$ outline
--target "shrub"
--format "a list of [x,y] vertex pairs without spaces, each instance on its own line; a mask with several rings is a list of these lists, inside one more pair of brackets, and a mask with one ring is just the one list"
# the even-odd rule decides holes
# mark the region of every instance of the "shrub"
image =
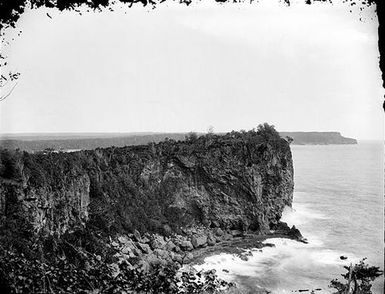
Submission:
[[342,282],[336,279],[332,280],[329,287],[336,289],[338,294],[350,293],[355,294],[371,294],[372,283],[375,279],[383,274],[383,271],[379,269],[379,267],[374,266],[370,266],[365,263],[366,257],[357,264],[343,267],[348,271],[346,273],[341,275],[346,281]]

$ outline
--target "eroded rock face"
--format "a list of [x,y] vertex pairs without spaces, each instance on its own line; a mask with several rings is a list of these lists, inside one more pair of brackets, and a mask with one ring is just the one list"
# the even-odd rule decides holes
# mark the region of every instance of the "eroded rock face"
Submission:
[[4,222],[5,220],[14,218],[23,219],[32,227],[35,232],[40,232],[60,235],[68,231],[71,231],[85,225],[89,218],[89,213],[88,206],[90,202],[89,194],[90,192],[90,180],[87,174],[82,174],[75,177],[60,179],[64,182],[56,190],[49,186],[41,187],[35,187],[25,184],[10,183],[0,186],[0,195],[5,208],[0,212]]
[[293,194],[293,166],[289,144],[278,136],[267,138],[254,132],[233,133],[222,136],[212,135],[188,141],[176,142],[171,140],[157,144],[116,148],[100,149],[70,153],[46,154],[19,154],[18,160],[20,171],[20,179],[0,179],[0,213],[3,224],[20,214],[32,224],[36,231],[60,234],[84,225],[87,221],[108,232],[124,232],[138,230],[136,237],[140,240],[142,232],[149,231],[159,231],[167,236],[182,228],[199,226],[220,228],[224,230],[236,230],[242,232],[249,229],[262,232],[267,231],[280,219],[284,206],[291,205]]

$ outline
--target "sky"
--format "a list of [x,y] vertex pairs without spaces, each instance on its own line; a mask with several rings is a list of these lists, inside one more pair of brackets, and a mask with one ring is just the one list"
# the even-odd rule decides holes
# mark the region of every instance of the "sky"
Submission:
[[[0,103],[0,133],[121,132],[206,132],[211,125],[218,132],[253,128],[264,121],[273,124],[280,131],[339,131],[345,136],[361,139],[383,139],[384,131],[382,104],[384,91],[378,64],[379,59],[377,30],[378,23],[373,9],[368,9],[361,22],[357,13],[350,13],[346,6],[330,5],[300,5],[234,4],[224,5],[199,3],[188,7],[181,5],[163,5],[153,10],[138,6],[113,12],[89,13],[59,12],[51,10],[36,10],[25,13],[17,24],[17,30],[9,31],[6,38],[16,37],[4,50],[8,56],[10,68],[22,73],[17,85],[10,97]],[[19,38],[15,36],[19,29],[23,31]]]

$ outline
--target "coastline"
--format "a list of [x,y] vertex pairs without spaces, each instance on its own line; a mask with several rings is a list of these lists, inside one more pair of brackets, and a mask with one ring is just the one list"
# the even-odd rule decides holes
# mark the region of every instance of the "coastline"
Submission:
[[[306,239],[291,236],[281,233],[269,233],[267,234],[246,234],[241,237],[235,237],[232,239],[227,241],[223,241],[211,247],[197,248],[192,252],[193,257],[189,263],[184,265],[180,269],[180,271],[190,271],[197,273],[201,271],[209,271],[214,270],[217,276],[222,280],[235,283],[236,287],[231,289],[228,293],[236,294],[264,294],[273,293],[264,285],[256,285],[250,286],[238,281],[233,278],[250,279],[246,277],[241,277],[233,273],[231,267],[224,267],[219,269],[209,261],[206,259],[214,258],[218,266],[221,262],[220,260],[223,255],[229,255],[232,257],[225,257],[226,259],[231,258],[231,259],[235,258],[241,262],[248,262],[250,258],[254,258],[255,251],[259,251],[264,256],[263,248],[271,248],[271,250],[279,250],[274,243],[267,242],[272,239],[284,239],[307,244]],[[310,289],[299,289],[296,291],[301,292],[310,293]],[[320,288],[315,291],[321,290]]]
[[189,263],[190,266],[199,265],[204,264],[206,258],[212,256],[223,253],[234,254],[240,257],[241,259],[246,260],[249,255],[249,250],[257,249],[261,249],[265,247],[275,247],[275,245],[271,243],[264,243],[264,241],[274,238],[280,238],[293,240],[304,243],[303,239],[299,239],[282,233],[271,233],[267,234],[246,234],[241,237],[234,237],[233,239],[226,241],[222,241],[218,243],[214,246],[209,246],[201,248],[196,248],[192,253],[193,257]]

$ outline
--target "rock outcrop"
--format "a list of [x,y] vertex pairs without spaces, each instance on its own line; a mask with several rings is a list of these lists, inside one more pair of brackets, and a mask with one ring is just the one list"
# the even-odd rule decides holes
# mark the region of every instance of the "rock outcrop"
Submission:
[[[267,231],[279,222],[284,206],[291,205],[293,194],[293,165],[289,144],[274,131],[260,130],[241,133],[234,132],[221,136],[211,134],[197,138],[191,137],[184,141],[167,140],[158,144],[100,149],[70,153],[31,154],[27,153],[2,151],[0,165],[0,216],[2,225],[23,220],[37,232],[59,235],[87,224],[109,233],[136,232],[135,237],[139,243],[140,233],[149,232],[158,232],[165,235],[175,232],[182,233],[183,229],[201,226],[214,229],[220,234],[224,230],[239,235],[248,230],[260,232]],[[209,237],[203,236],[184,242],[179,246],[186,248],[201,247],[215,242],[215,235]],[[146,252],[163,245],[160,240],[152,240],[139,246],[138,251]]]

